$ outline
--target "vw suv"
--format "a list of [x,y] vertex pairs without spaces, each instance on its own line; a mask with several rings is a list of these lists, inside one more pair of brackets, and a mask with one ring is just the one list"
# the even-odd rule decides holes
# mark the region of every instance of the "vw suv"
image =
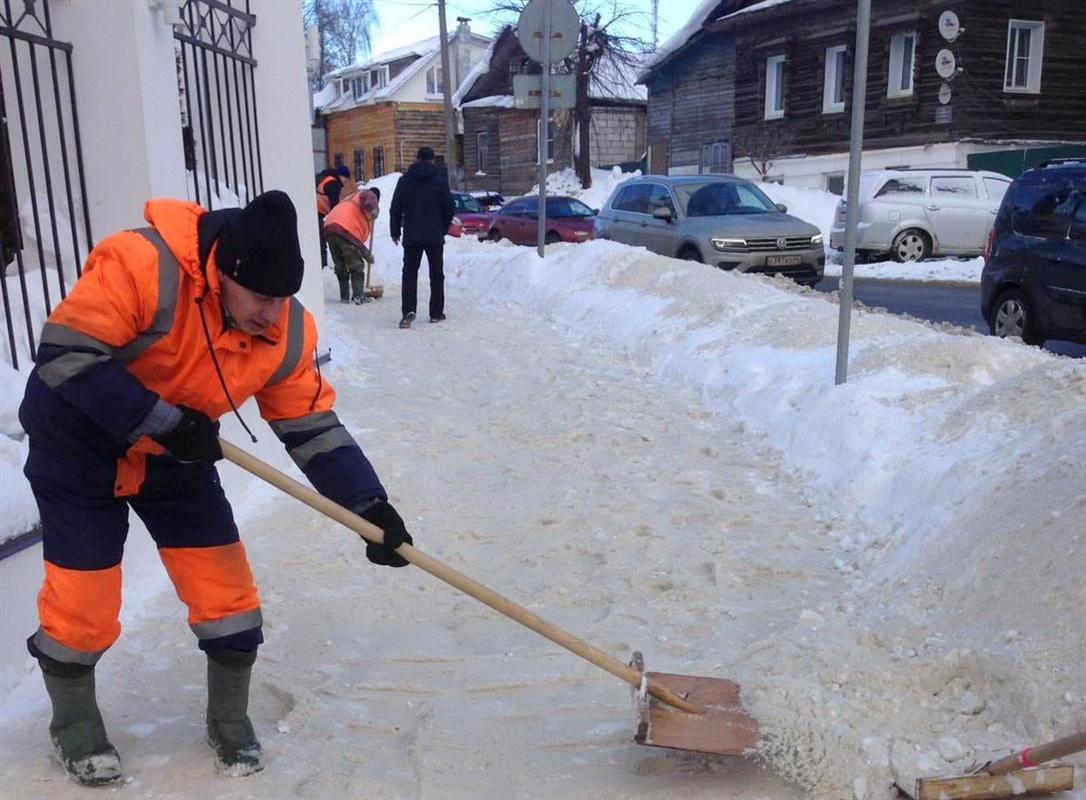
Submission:
[[702,262],[726,270],[785,275],[802,284],[812,286],[823,277],[825,258],[823,238],[818,228],[786,213],[787,207],[772,202],[755,184],[734,176],[649,176],[628,179],[617,187],[596,216],[596,237],[646,248],[661,255]]
[[1062,339],[1086,344],[1086,162],[1085,158],[1053,160],[1025,173],[1014,181],[1000,208],[988,242],[981,282],[981,310],[994,335],[1019,337],[1028,344],[1042,344],[1049,339]]

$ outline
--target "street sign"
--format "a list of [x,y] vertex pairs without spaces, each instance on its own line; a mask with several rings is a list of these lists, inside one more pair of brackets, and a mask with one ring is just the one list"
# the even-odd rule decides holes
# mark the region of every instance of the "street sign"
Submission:
[[944,105],[935,107],[935,124],[952,124],[953,120],[953,105]]
[[[518,74],[513,76],[515,109],[541,109],[542,89],[542,75]],[[570,74],[558,74],[550,76],[549,87],[550,109],[571,109],[575,107],[576,93],[575,75]]]
[[[531,0],[521,14],[518,21],[517,36],[522,48],[528,57],[538,63],[543,63],[546,57],[548,63],[557,63],[567,56],[576,48],[580,26],[580,18],[573,6],[566,0]],[[550,15],[550,26],[549,59],[544,53],[544,13],[549,5]]]

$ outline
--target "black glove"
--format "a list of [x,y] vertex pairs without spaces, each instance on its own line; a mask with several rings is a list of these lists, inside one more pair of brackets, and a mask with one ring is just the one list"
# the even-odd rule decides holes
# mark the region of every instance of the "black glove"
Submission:
[[181,421],[169,431],[150,437],[165,448],[176,459],[184,463],[190,463],[203,461],[212,462],[224,458],[218,437],[218,425],[203,413],[185,406],[179,406],[182,416]]
[[366,556],[373,563],[397,568],[407,566],[409,562],[394,550],[404,543],[413,543],[413,539],[406,529],[404,521],[389,502],[382,500],[378,500],[359,512],[360,516],[384,531],[384,544],[378,544],[367,541]]

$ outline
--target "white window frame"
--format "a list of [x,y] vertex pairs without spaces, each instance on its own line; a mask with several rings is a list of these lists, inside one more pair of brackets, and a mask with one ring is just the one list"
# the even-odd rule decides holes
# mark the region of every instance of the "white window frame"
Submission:
[[[887,98],[910,97],[914,94],[916,65],[917,41],[916,31],[903,31],[895,34],[891,37],[887,89]],[[908,87],[902,86],[900,80],[904,65],[904,44],[907,39],[911,39],[911,61],[908,73]]]
[[[1008,19],[1008,33],[1005,70],[1004,93],[1041,94],[1041,76],[1044,52],[1045,25],[1043,21],[1012,19]],[[1019,62],[1017,56],[1012,54],[1012,48],[1016,52],[1018,43],[1018,33],[1022,30],[1030,30],[1030,47],[1026,67],[1025,86],[1017,86]]]
[[362,76],[355,76],[352,80],[352,95],[355,100],[358,100],[365,96],[367,89],[366,84]]
[[[553,118],[548,120],[547,163],[550,164],[554,163],[555,133],[555,123]],[[535,153],[535,163],[539,165],[540,137],[542,121],[537,119],[536,124],[536,133],[537,135]]]
[[[845,110],[847,89],[844,82],[845,69],[847,65],[847,45],[836,45],[826,48],[825,54],[825,62],[823,104],[822,110],[824,114],[840,113]],[[840,80],[842,98],[838,101],[834,99],[835,91]],[[838,55],[844,56],[839,62]]]
[[443,97],[443,80],[440,86],[437,77],[442,70],[441,64],[435,63],[426,70],[426,93],[427,97]]
[[771,56],[766,59],[764,111],[764,118],[768,120],[773,119],[780,119],[784,117],[786,96],[785,79],[785,71],[787,64],[787,56],[783,54]]

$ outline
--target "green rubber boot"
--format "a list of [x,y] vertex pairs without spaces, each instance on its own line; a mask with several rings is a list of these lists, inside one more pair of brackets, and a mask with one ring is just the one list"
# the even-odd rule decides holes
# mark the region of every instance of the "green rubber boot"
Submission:
[[349,275],[343,274],[337,271],[336,273],[339,289],[340,299],[342,303],[349,303],[351,300]]
[[252,666],[257,651],[217,650],[208,652],[208,697],[207,720],[208,742],[215,752],[217,770],[226,777],[244,777],[260,771],[264,768],[263,752],[247,713],[249,689]]
[[69,664],[40,659],[45,685],[52,704],[53,713],[50,732],[56,755],[69,777],[83,786],[99,786],[118,782],[123,778],[119,754],[108,739],[96,699],[94,668],[83,665]]

